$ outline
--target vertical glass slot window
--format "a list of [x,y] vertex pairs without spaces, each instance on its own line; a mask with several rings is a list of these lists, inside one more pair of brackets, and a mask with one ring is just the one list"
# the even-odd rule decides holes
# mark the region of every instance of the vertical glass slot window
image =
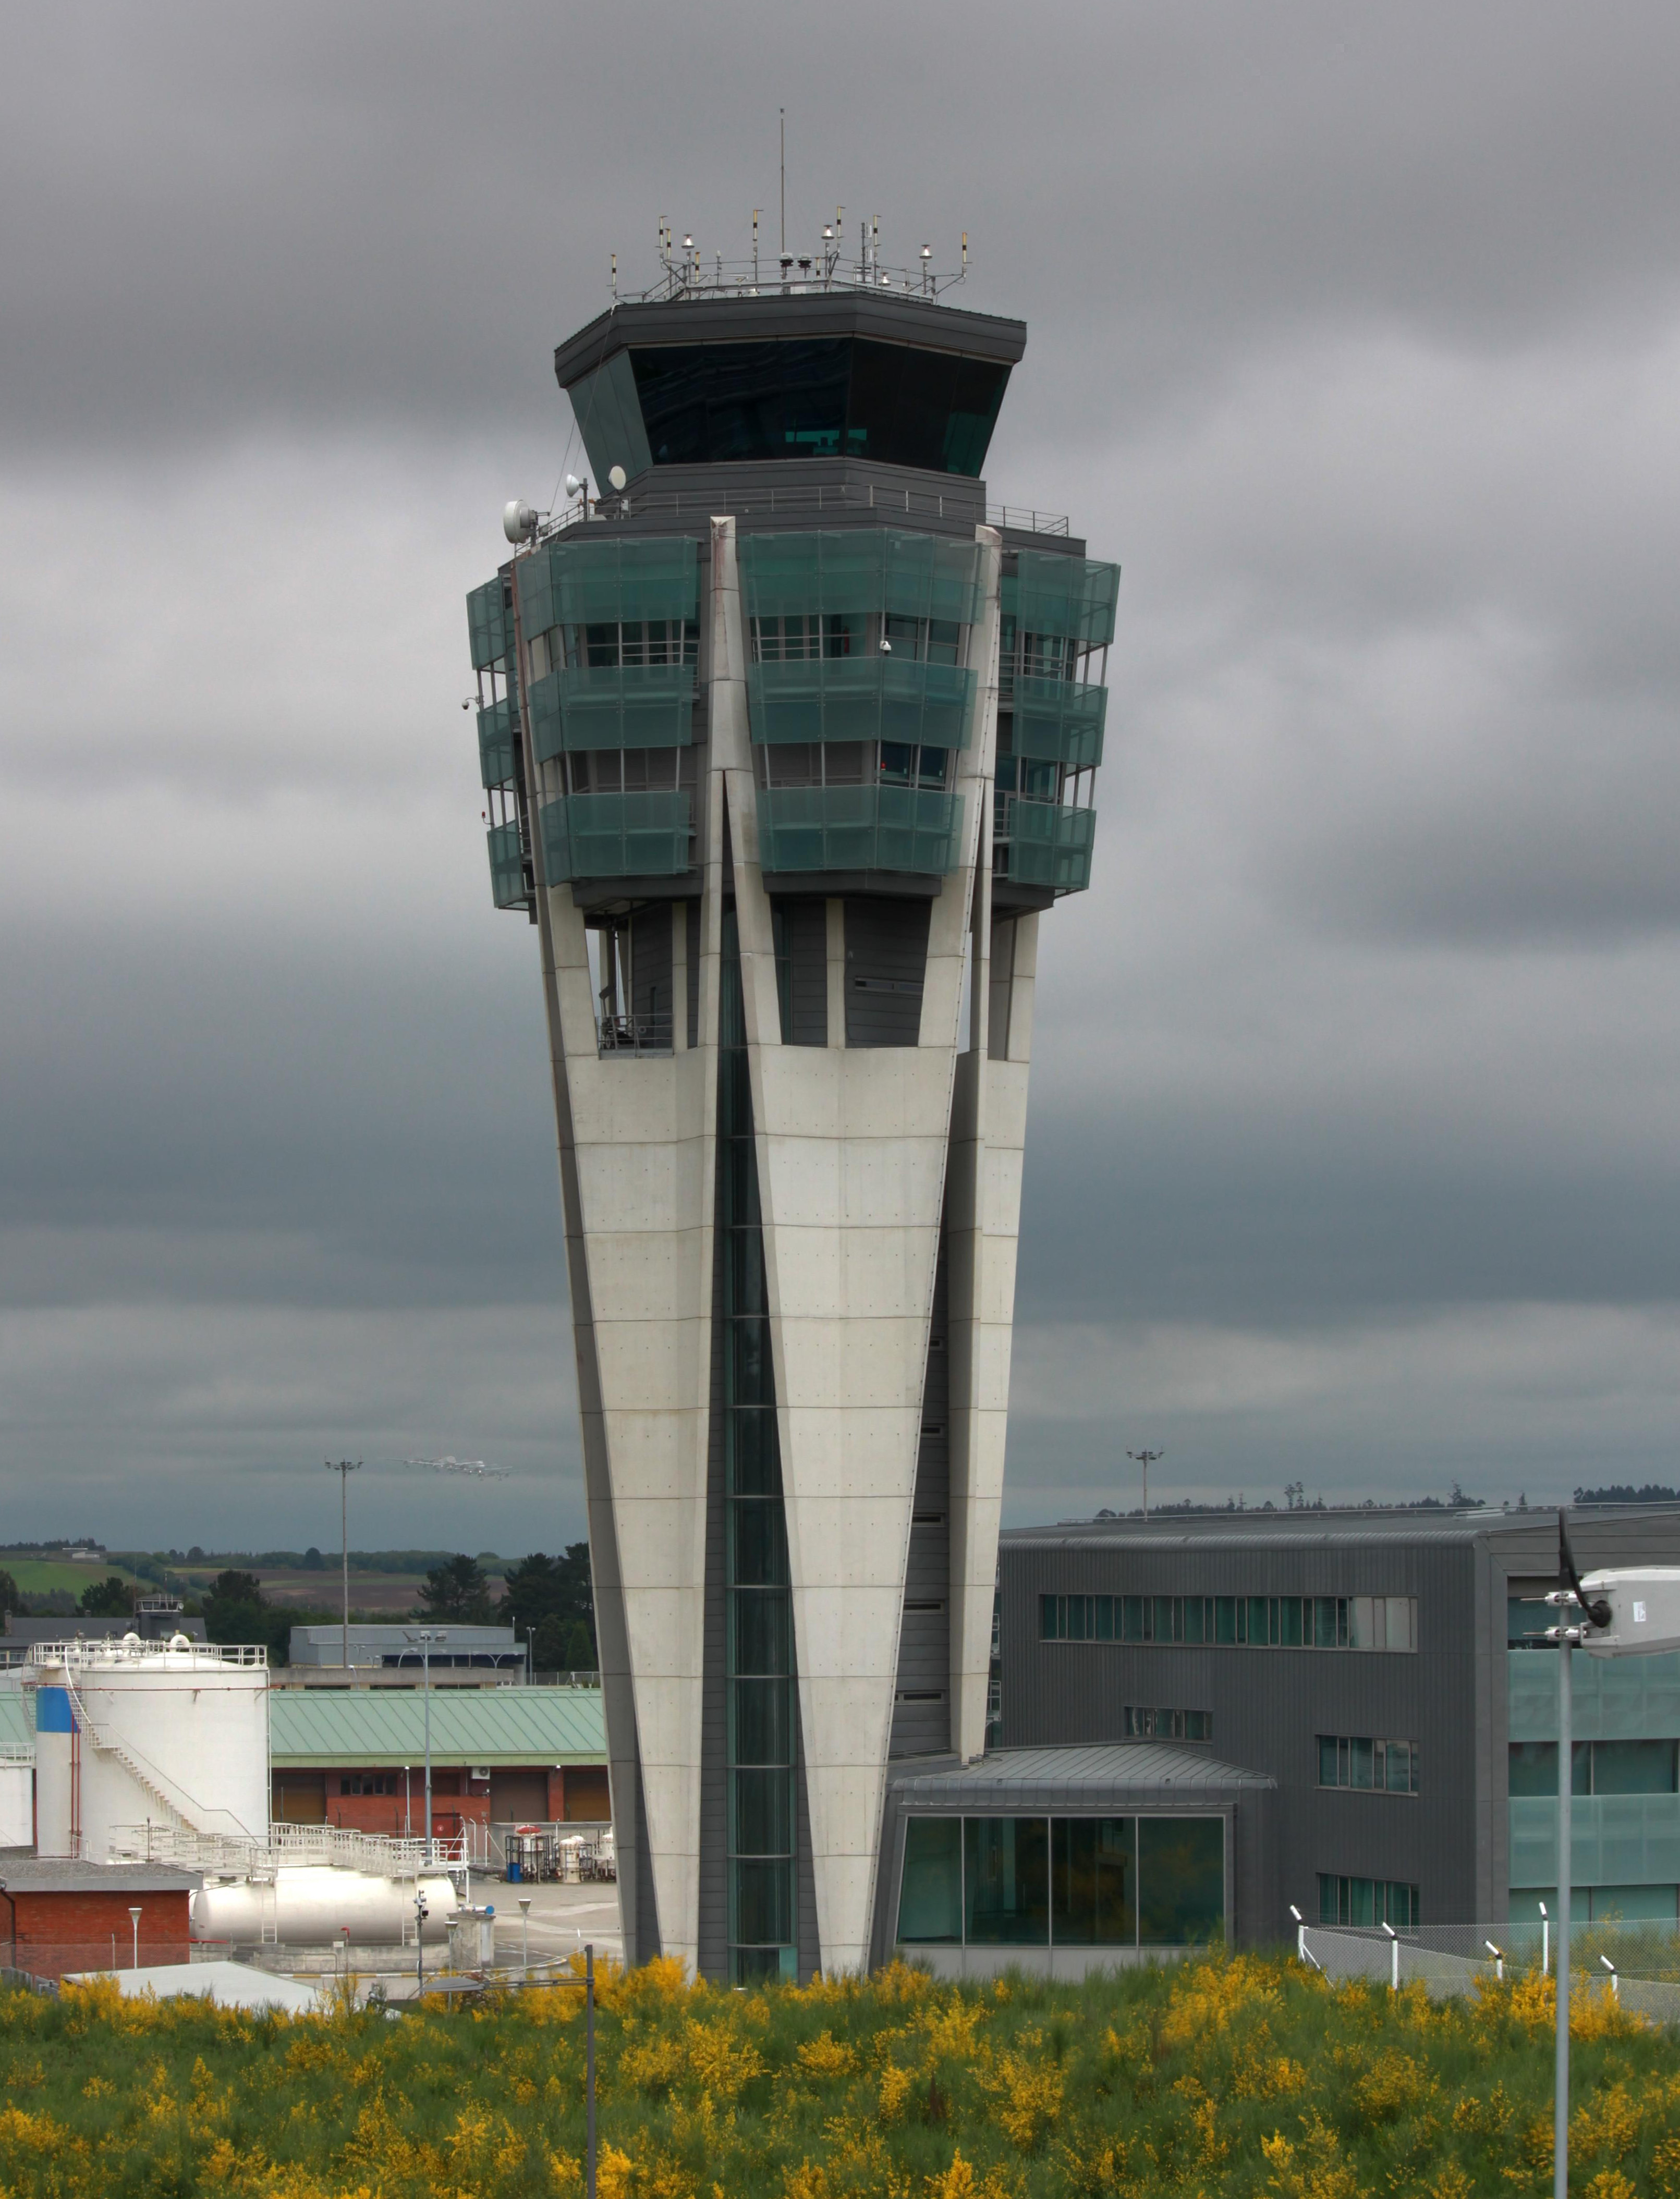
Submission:
[[720,1314],[722,1327],[728,1796],[727,1928],[732,1981],[796,1977],[796,1687],[785,1517],[776,1424],[737,937],[732,912],[726,913],[720,1001],[718,1138]]
[[1419,1888],[1414,1884],[1323,1873],[1319,1875],[1321,1924],[1374,1927],[1386,1923],[1397,1931],[1415,1931],[1421,1922]]

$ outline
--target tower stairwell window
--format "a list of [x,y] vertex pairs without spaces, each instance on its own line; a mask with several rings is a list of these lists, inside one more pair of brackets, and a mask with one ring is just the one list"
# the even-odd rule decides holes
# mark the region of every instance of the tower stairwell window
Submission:
[[721,1263],[725,1455],[728,1834],[727,1924],[730,1977],[734,1983],[796,1976],[796,1706],[791,1601],[737,929],[732,911],[725,915],[720,992],[718,1134],[718,1224],[726,1239]]

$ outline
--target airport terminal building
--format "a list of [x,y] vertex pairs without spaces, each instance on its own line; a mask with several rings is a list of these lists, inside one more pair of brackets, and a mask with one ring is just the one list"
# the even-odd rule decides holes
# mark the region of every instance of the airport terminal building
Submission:
[[[1405,1510],[1114,1518],[1006,1532],[1000,1552],[1000,1765],[1023,1755],[1120,1743],[1209,1760],[1210,1781],[1240,1771],[1266,1783],[1255,1833],[1263,1853],[1240,1861],[1232,1936],[1257,1943],[1285,1936],[1292,1903],[1310,1921],[1416,1926],[1530,1917],[1556,1890],[1557,1680],[1555,1654],[1539,1637],[1554,1616],[1542,1599],[1558,1582],[1557,1512]],[[1572,1827],[1575,1916],[1676,1920],[1680,1897],[1680,1654],[1574,1660]],[[1643,1506],[1572,1512],[1569,1535],[1581,1568],[1680,1562],[1680,1509]]]

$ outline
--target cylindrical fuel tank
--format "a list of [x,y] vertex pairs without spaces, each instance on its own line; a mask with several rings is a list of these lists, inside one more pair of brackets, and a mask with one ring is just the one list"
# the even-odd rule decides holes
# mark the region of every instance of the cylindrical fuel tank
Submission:
[[193,1898],[192,1929],[195,1939],[231,1940],[239,1944],[324,1945],[341,1938],[347,1927],[353,1945],[399,1945],[413,1939],[417,1890],[424,1896],[429,1912],[423,1931],[425,1942],[441,1942],[446,1935],[446,1917],[457,1906],[457,1894],[446,1875],[425,1875],[418,1881],[386,1878],[328,1866],[302,1865],[279,1869],[272,1883],[245,1881],[207,1885]]
[[196,1644],[178,1634],[167,1642],[143,1641],[132,1633],[121,1641],[74,1641],[33,1647],[30,1675],[35,1706],[40,1852],[104,1860],[116,1829],[179,1822],[198,1832],[266,1841],[268,1830],[268,1675],[264,1648]]

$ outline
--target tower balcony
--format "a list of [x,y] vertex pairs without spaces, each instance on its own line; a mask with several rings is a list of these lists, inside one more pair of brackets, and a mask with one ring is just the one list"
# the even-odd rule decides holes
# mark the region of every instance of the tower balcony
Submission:
[[889,872],[943,877],[957,868],[962,797],[954,792],[876,785],[758,790],[757,799],[761,863],[764,871],[775,873]]
[[750,738],[759,744],[886,740],[952,750],[966,746],[971,728],[976,674],[964,668],[884,655],[861,655],[755,662],[748,669]]
[[996,797],[994,815],[994,875],[1019,884],[1063,893],[1085,890],[1089,884],[1095,821],[1094,811],[1000,793]]
[[572,794],[554,799],[541,808],[540,819],[545,876],[550,884],[597,878],[675,877],[691,870],[691,803],[688,789],[679,788]]
[[531,683],[528,699],[534,751],[539,761],[548,761],[565,752],[631,748],[648,749],[686,746],[692,741],[697,676],[693,663],[604,667],[560,666]]
[[1097,767],[1102,761],[1107,699],[1106,687],[1036,677],[1018,676],[1012,683],[1013,754],[1059,762],[1075,770]]
[[516,704],[510,697],[503,697],[477,712],[481,786],[487,790],[509,785],[516,776],[516,754],[515,735],[517,720]]
[[487,837],[493,904],[500,910],[522,906],[528,901],[528,888],[525,875],[519,829],[516,822],[491,826]]

